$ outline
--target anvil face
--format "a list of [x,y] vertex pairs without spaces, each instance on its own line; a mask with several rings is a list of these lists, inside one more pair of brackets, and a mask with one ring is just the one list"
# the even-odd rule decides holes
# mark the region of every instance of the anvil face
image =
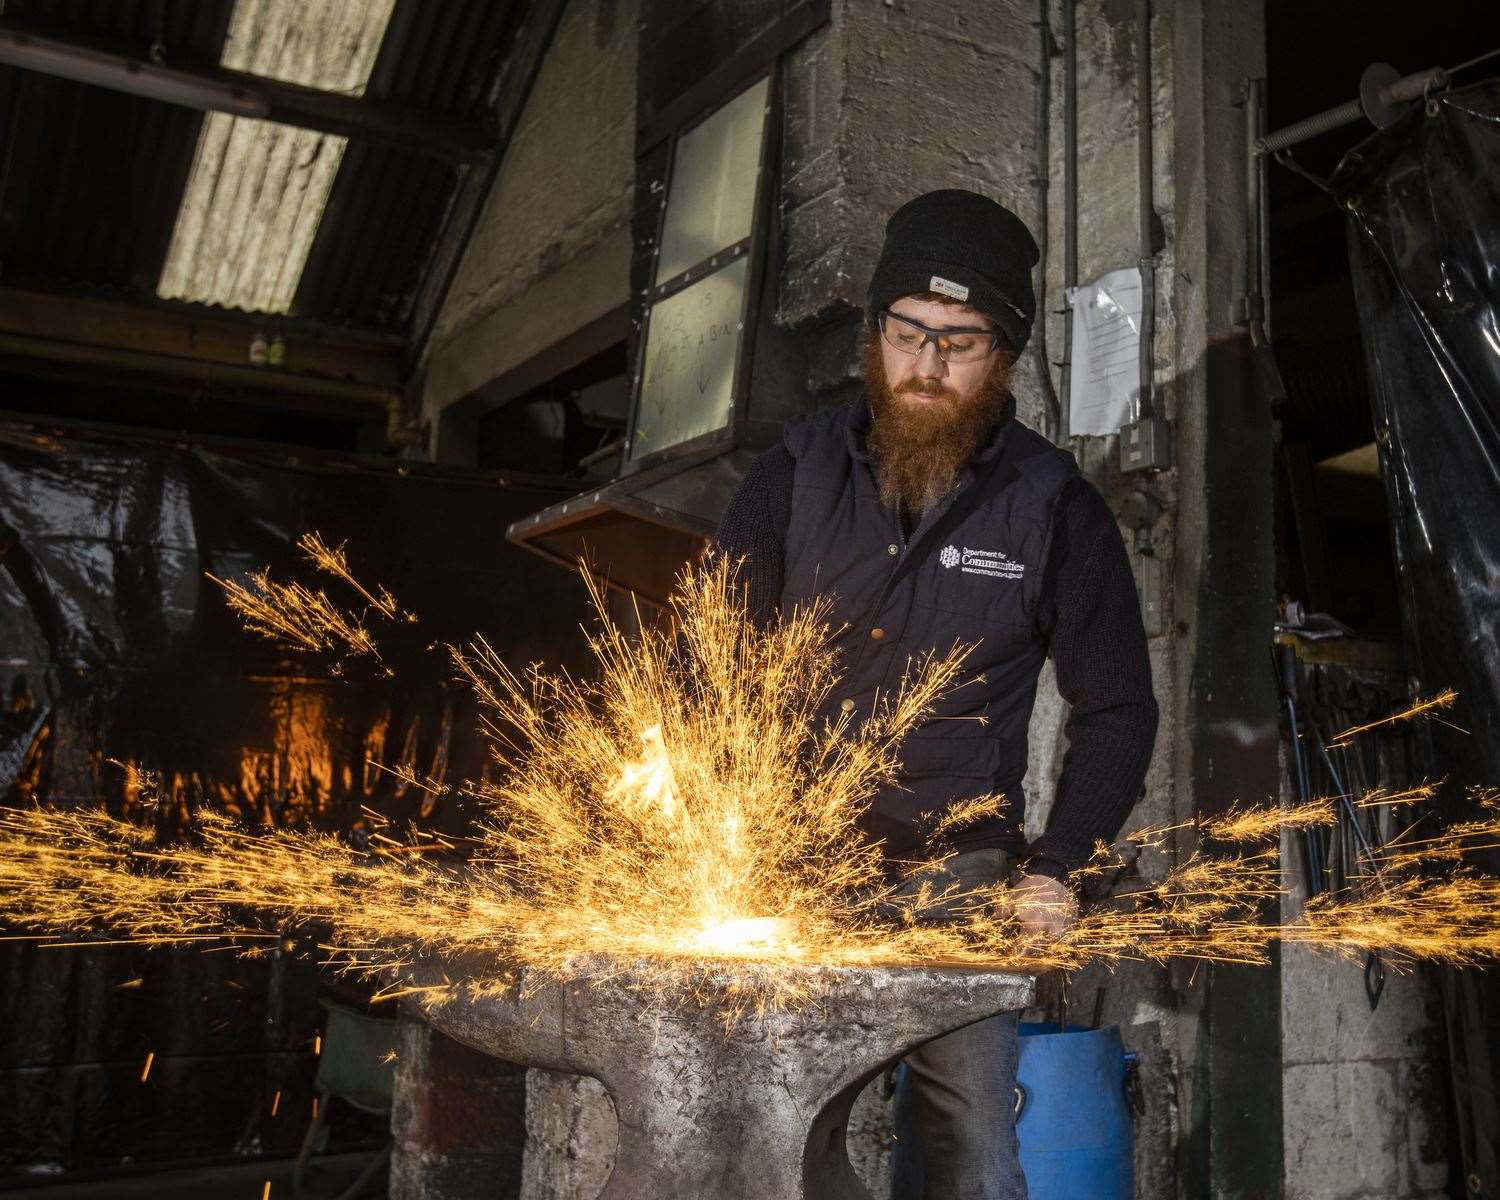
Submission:
[[[523,976],[508,995],[478,999],[459,998],[423,1005],[422,1016],[440,1032],[481,1051],[518,1064],[594,1076],[609,1090],[618,1118],[619,1142],[613,1170],[600,1200],[652,1197],[712,1200],[871,1200],[845,1154],[844,1135],[851,1106],[866,1082],[918,1044],[1003,1011],[1021,1009],[1033,999],[1034,980],[1029,976],[953,967],[813,968],[800,968],[820,1000],[800,1009],[746,1017],[727,1032],[724,1017],[734,1006],[731,975],[698,988],[700,1002],[680,1008],[661,1008],[631,971],[604,978],[541,983]],[[725,1001],[714,1003],[716,986]]]

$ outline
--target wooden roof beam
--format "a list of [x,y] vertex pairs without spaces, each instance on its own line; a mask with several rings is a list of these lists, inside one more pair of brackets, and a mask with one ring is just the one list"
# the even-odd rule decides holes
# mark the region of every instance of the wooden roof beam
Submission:
[[[164,387],[174,380],[181,386],[225,393],[224,398],[368,421],[382,421],[403,387],[400,342],[340,335],[292,321],[261,318],[251,314],[181,311],[170,305],[143,305],[0,286],[0,369],[41,376],[97,380],[102,389],[115,382]],[[258,328],[282,330],[286,345],[285,367],[252,366],[248,361],[248,346]]]
[[12,18],[0,18],[0,63],[205,111],[219,111],[318,131],[434,157],[459,166],[488,163],[497,147],[496,133],[478,122],[454,121],[416,108],[294,85],[213,65],[167,67],[136,56],[119,44],[80,44],[48,35]]

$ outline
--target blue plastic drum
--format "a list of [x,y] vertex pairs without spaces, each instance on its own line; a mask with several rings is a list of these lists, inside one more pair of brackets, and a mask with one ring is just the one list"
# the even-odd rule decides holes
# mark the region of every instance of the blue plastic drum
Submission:
[[[1133,1200],[1133,1160],[1131,1115],[1126,1091],[1127,1071],[1135,1056],[1124,1053],[1117,1026],[1094,1029],[1070,1025],[1065,1034],[1054,1024],[1021,1023],[1019,1030],[1018,1102],[1021,1108],[1016,1131],[1030,1200]],[[922,1177],[904,1065],[897,1069],[894,1120],[896,1140],[892,1158],[892,1200],[921,1200]]]
[[1133,1200],[1133,1161],[1131,1116],[1126,1091],[1128,1060],[1116,1025],[1093,1030],[1076,1025],[1061,1033],[1056,1024],[1020,1024],[1018,1083],[1021,1093],[1021,1111],[1017,1126],[1021,1162],[1027,1181],[1030,1200]]

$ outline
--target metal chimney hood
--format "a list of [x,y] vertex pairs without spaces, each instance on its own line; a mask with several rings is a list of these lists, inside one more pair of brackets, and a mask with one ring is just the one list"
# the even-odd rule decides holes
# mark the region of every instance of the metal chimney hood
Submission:
[[721,515],[759,448],[722,445],[693,457],[644,470],[559,503],[513,523],[507,530],[507,540],[573,571],[583,563],[609,587],[634,594],[651,603],[663,605],[681,569],[699,557],[713,535]]
[[701,555],[753,458],[780,435],[781,425],[803,405],[805,373],[793,339],[773,326],[775,280],[766,269],[772,195],[775,187],[781,90],[774,65],[754,72],[717,105],[669,133],[665,153],[645,155],[636,185],[640,202],[658,206],[655,234],[637,245],[637,269],[650,285],[637,296],[638,328],[628,425],[618,479],[514,523],[507,531],[508,540],[573,570],[582,561],[609,586],[664,604],[681,569]]

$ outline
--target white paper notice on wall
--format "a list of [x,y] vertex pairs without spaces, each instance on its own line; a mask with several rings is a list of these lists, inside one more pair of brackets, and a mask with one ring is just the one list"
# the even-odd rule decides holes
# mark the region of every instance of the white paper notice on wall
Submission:
[[1100,436],[1114,433],[1133,418],[1133,399],[1139,388],[1139,348],[1143,281],[1138,267],[1108,272],[1092,282],[1070,290],[1066,297],[1073,310],[1069,407],[1069,434]]

